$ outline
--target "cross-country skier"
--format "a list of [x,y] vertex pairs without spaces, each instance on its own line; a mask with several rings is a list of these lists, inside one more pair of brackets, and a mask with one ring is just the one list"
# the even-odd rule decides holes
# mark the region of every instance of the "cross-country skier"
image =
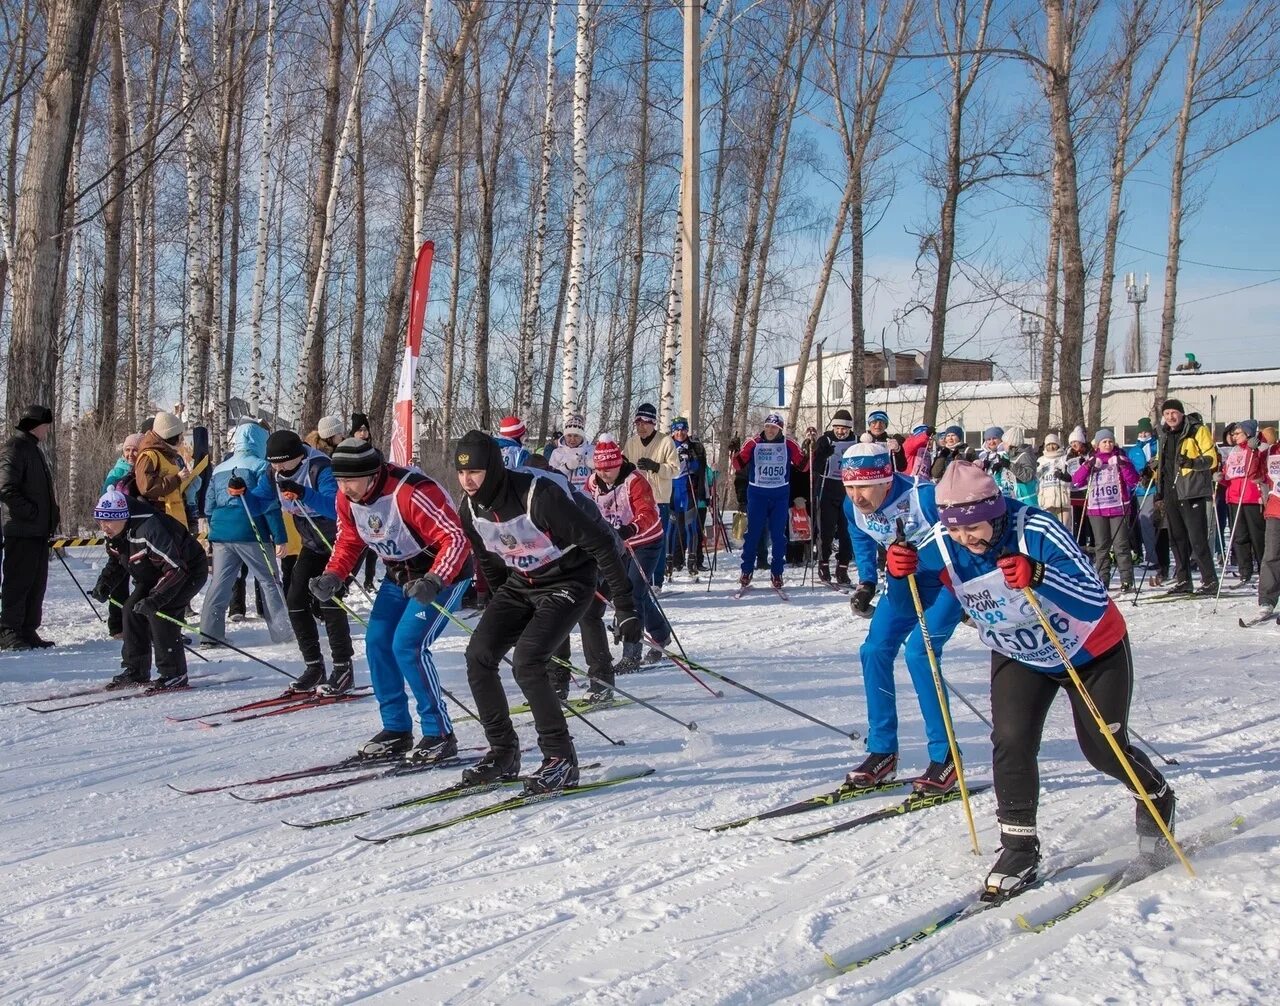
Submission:
[[566,477],[573,488],[580,490],[590,476],[592,470],[591,459],[593,447],[590,441],[585,440],[585,419],[579,414],[571,414],[566,421],[564,432],[556,442],[547,459],[551,470],[559,472]]
[[[921,596],[929,604],[943,588],[953,592],[992,652],[991,697],[994,781],[1003,848],[987,879],[988,890],[1008,895],[1035,879],[1039,858],[1036,818],[1040,784],[1037,760],[1045,718],[1060,689],[1069,695],[1079,745],[1093,767],[1129,785],[1127,776],[1065,671],[1065,666],[1022,591],[1032,590],[1101,716],[1172,832],[1176,799],[1172,789],[1146,756],[1128,741],[1127,721],[1134,680],[1126,622],[1073,537],[1048,513],[1002,496],[991,477],[974,464],[954,462],[936,488],[939,523],[919,550],[911,542],[894,543],[888,548],[887,567],[891,577],[917,576]],[[1136,797],[1139,850],[1152,856],[1162,848],[1163,837],[1143,802]]]
[[133,588],[123,605],[122,671],[105,686],[112,689],[150,684],[153,659],[159,675],[156,691],[187,688],[187,668],[180,627],[188,602],[201,590],[209,573],[204,549],[179,521],[138,498],[128,498],[112,487],[99,500],[92,514],[106,538],[108,561],[90,595],[104,604],[119,584],[132,579]]
[[842,483],[841,464],[845,451],[859,441],[853,434],[853,418],[847,409],[839,409],[833,415],[829,429],[817,438],[814,446],[813,465],[820,483],[816,510],[819,546],[818,577],[828,584],[832,582],[830,562],[834,539],[836,543],[836,584],[850,585],[849,566],[853,556],[848,526],[844,516],[845,491]]
[[[933,485],[895,474],[890,453],[884,444],[867,442],[849,446],[842,459],[841,472],[847,498],[843,512],[852,540],[860,581],[851,601],[855,611],[872,620],[860,654],[868,716],[867,759],[846,777],[848,785],[868,786],[894,778],[898,764],[898,746],[894,662],[905,640],[906,664],[923,714],[930,764],[914,781],[917,790],[945,791],[955,786],[957,779],[936,687],[911,593],[905,580],[890,578],[885,597],[871,613],[870,604],[876,589],[878,552],[897,539],[899,521],[907,540],[918,545],[928,537],[937,519]],[[924,613],[937,658],[964,614],[953,596],[938,591]]]
[[350,438],[338,444],[330,461],[337,484],[337,537],[325,571],[310,581],[311,592],[323,602],[330,602],[353,573],[367,547],[385,563],[385,575],[377,593],[366,633],[366,653],[372,685],[379,704],[383,728],[359,750],[367,758],[407,753],[413,745],[412,721],[404,688],[406,681],[416,700],[422,735],[410,758],[424,764],[453,757],[458,748],[430,647],[449,621],[433,604],[456,612],[472,574],[471,552],[452,501],[444,488],[427,476],[385,462],[379,452],[365,440]]
[[507,416],[500,421],[499,434],[495,439],[501,451],[504,465],[513,470],[524,466],[530,454],[522,442],[527,430],[526,424],[518,416]]
[[1103,427],[1095,435],[1096,450],[1091,459],[1077,468],[1071,482],[1076,488],[1085,487],[1087,496],[1086,519],[1090,522],[1094,543],[1094,566],[1104,586],[1109,586],[1111,570],[1111,554],[1114,550],[1122,591],[1133,590],[1132,555],[1130,546],[1128,513],[1132,491],[1138,483],[1139,477],[1127,455],[1118,449],[1113,432]]
[[271,434],[266,443],[266,457],[272,477],[260,479],[245,495],[253,507],[266,508],[277,502],[284,513],[291,515],[301,544],[286,594],[288,613],[305,665],[303,673],[289,686],[292,691],[305,692],[320,689],[327,694],[339,694],[350,690],[353,684],[352,645],[347,613],[332,599],[319,603],[319,616],[324,622],[333,664],[332,676],[327,681],[309,583],[324,571],[329,561],[336,536],[337,485],[329,457],[317,449],[307,447],[294,431],[281,430]]
[[578,764],[573,742],[547,670],[550,658],[594,599],[598,570],[609,581],[618,629],[625,641],[636,642],[640,632],[630,585],[613,537],[568,502],[559,488],[528,472],[506,470],[493,439],[473,429],[458,442],[453,461],[465,496],[460,506],[462,525],[493,592],[466,650],[469,684],[490,749],[478,764],[463,771],[463,781],[474,784],[518,777],[521,750],[499,674],[500,660],[513,649],[514,676],[532,711],[543,759],[539,769],[525,780],[526,792],[539,793],[573,787],[578,783]]
[[747,510],[747,526],[742,549],[740,589],[744,589],[751,584],[757,547],[762,537],[767,534],[771,543],[770,567],[772,588],[782,590],[787,542],[787,521],[790,499],[790,481],[792,469],[805,470],[805,458],[798,444],[783,434],[784,420],[777,412],[766,415],[761,433],[747,441],[731,460],[734,470],[745,469],[748,473]]

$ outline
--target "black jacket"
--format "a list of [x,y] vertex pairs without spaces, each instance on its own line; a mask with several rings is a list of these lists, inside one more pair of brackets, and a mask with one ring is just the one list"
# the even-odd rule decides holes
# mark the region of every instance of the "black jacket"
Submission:
[[98,586],[108,593],[128,575],[149,598],[157,609],[165,609],[197,570],[203,582],[208,559],[201,545],[178,520],[157,510],[144,500],[129,497],[130,516],[122,533],[107,540],[108,562],[98,579]]
[[47,539],[59,525],[60,515],[55,499],[52,474],[40,443],[31,433],[18,431],[8,440],[0,451],[0,500],[4,508],[3,537]]

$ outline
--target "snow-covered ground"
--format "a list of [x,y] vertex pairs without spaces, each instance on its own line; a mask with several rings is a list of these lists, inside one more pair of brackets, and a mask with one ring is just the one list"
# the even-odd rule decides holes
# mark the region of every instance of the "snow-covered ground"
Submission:
[[[165,720],[276,693],[283,679],[231,653],[195,670],[254,677],[245,683],[40,716],[17,704],[0,708],[0,997],[14,1003],[681,1003],[1280,1003],[1280,691],[1277,687],[1277,627],[1236,628],[1251,602],[1225,599],[1215,617],[1204,602],[1125,607],[1138,664],[1132,723],[1170,759],[1184,837],[1242,814],[1242,830],[1194,856],[1196,880],[1176,866],[1112,895],[1041,935],[1020,930],[1018,912],[1035,921],[1059,911],[1133,851],[1133,799],[1084,763],[1074,742],[1065,698],[1052,710],[1043,746],[1040,824],[1047,864],[1089,857],[1053,883],[843,977],[822,961],[867,956],[965,900],[982,880],[998,843],[990,791],[974,798],[983,857],[975,859],[959,804],[797,846],[773,840],[893,802],[893,795],[715,835],[697,829],[834,785],[862,751],[831,733],[732,688],[718,701],[670,665],[620,681],[698,727],[692,734],[636,705],[599,713],[599,724],[627,744],[613,749],[587,728],[574,729],[580,756],[615,773],[644,763],[658,770],[649,779],[378,847],[353,839],[443,817],[496,798],[369,816],[358,824],[301,832],[279,824],[383,804],[454,781],[456,770],[360,785],[337,792],[254,806],[216,793],[181,797],[163,784],[213,784],[324,762],[348,753],[379,728],[372,700],[210,729]],[[709,666],[832,722],[862,730],[865,714],[855,653],[865,631],[839,593],[793,586],[790,606],[765,589],[734,602],[725,573],[710,592],[688,586],[664,599],[686,649]],[[59,566],[53,566],[44,627],[57,649],[0,656],[0,702],[101,681],[117,668],[118,652]],[[963,627],[945,652],[948,679],[985,711],[988,656]],[[972,783],[990,779],[987,730],[968,709],[952,704]],[[904,771],[925,763],[918,711],[904,672],[899,677]],[[466,700],[462,635],[451,630],[436,647],[447,687]],[[296,651],[268,644],[259,620],[233,630],[234,641],[296,670]],[[83,581],[98,558],[86,548],[72,562]],[[482,742],[475,723],[458,724],[463,746]],[[528,717],[516,722],[526,744],[534,739]]]

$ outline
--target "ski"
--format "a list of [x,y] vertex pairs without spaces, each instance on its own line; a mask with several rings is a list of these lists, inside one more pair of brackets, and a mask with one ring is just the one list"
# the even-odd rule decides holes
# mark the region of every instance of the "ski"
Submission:
[[[1220,595],[1191,593],[1163,594],[1141,598],[1140,603],[1148,604],[1169,603],[1188,600],[1213,600],[1218,596],[1221,600],[1244,599],[1256,596],[1254,591],[1224,591]],[[1135,599],[1135,603],[1139,603],[1139,599]]]
[[[420,796],[409,798],[389,804],[335,817],[308,822],[281,821],[287,826],[307,830],[350,822],[380,811],[398,810],[450,801],[487,793],[506,787],[522,785],[524,781],[518,777],[486,783],[471,784],[460,782]],[[582,766],[583,771],[601,767],[599,762]]]
[[734,600],[741,600],[749,590],[751,585],[747,584],[739,587],[732,596]]
[[[572,698],[565,702],[576,713],[591,713],[633,704],[632,700],[616,698],[605,701],[595,701],[585,698]],[[510,708],[509,713],[513,716],[531,712],[527,702]]]
[[1256,617],[1249,619],[1239,618],[1238,623],[1240,628],[1250,628],[1262,624],[1270,622],[1280,624],[1280,617],[1272,613],[1265,615]]
[[269,784],[293,781],[301,779],[364,769],[377,765],[397,764],[403,760],[403,756],[397,755],[377,758],[354,755],[337,761],[243,781],[192,788],[182,788],[169,784],[165,784],[172,790],[183,795],[196,795]]
[[[54,693],[38,697],[30,697],[0,702],[0,707],[10,707],[20,705],[29,705],[63,701],[86,696],[102,694],[112,690],[104,684],[58,693]],[[211,675],[190,674],[188,679],[194,681],[211,677]]]
[[655,768],[645,769],[614,778],[583,783],[571,788],[536,794],[520,794],[482,808],[416,828],[381,836],[372,837],[356,835],[357,840],[374,844],[385,844],[395,840],[431,833],[461,824],[559,798],[563,798],[592,793],[654,774]]
[[268,718],[325,706],[339,704],[368,697],[372,692],[365,691],[358,693],[345,693],[338,695],[315,696],[289,705],[280,705],[224,720],[197,720],[200,726],[210,728],[218,727],[227,723],[236,723]]
[[789,603],[791,599],[786,591],[780,587],[772,587],[772,588],[779,599]]
[[287,691],[278,695],[271,697],[203,713],[179,717],[166,715],[165,720],[177,723],[192,722],[220,715],[224,715],[266,708],[276,705],[295,703],[314,695],[314,691],[296,692]]
[[[961,791],[957,788],[940,793],[913,793],[902,802],[819,830],[794,836],[774,836],[780,841],[796,844],[851,830],[858,827],[941,806],[957,801],[961,798]],[[989,784],[968,787],[971,797],[991,788]]]
[[184,694],[192,690],[253,680],[250,675],[214,681],[202,681],[190,682],[186,687],[169,691],[148,689],[112,695],[109,697],[45,708],[26,706],[30,711],[43,714],[93,707],[121,701],[171,694]]
[[326,783],[317,784],[256,797],[244,796],[232,790],[228,795],[237,800],[248,803],[267,803],[307,795],[338,790],[373,780],[420,773],[441,768],[469,766],[479,761],[480,755],[470,756],[454,756],[429,763],[417,764],[406,761],[382,770],[367,772]]
[[852,786],[844,784],[834,790],[814,795],[795,802],[753,815],[708,827],[697,829],[706,832],[719,832],[738,828],[760,821],[790,816],[828,807],[875,794],[886,793],[910,784],[908,780],[893,780],[867,786]]

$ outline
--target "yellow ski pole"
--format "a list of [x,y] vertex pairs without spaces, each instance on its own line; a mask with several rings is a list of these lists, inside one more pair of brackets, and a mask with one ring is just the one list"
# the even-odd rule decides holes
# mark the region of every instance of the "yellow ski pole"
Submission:
[[[927,625],[915,575],[911,573],[907,578],[939,702],[951,756],[956,769],[958,784],[970,834],[974,855],[982,856],[979,844],[967,786],[952,723],[944,684]],[[897,525],[899,540],[905,541],[903,523],[900,518]]]
[[1102,734],[1125,771],[1136,792],[1190,876],[1195,877],[1195,873],[1190,862],[1154,805],[1144,786],[1138,778],[1130,761],[1124,753],[1098,710],[1061,642],[1030,587],[1025,587],[1023,593],[1036,615],[1047,637],[1057,651],[1071,680],[1079,692]]

